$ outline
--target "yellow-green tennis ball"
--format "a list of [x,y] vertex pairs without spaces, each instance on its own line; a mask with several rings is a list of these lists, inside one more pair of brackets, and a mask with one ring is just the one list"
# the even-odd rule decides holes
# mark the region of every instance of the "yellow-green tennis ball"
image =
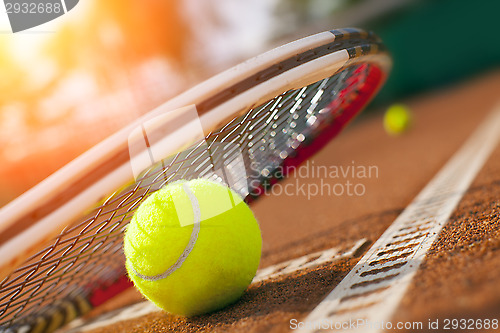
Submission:
[[236,301],[244,292],[254,277],[260,261],[262,241],[259,227],[251,210],[235,192],[220,184],[202,179],[185,182],[175,182],[152,194],[140,205],[127,228],[124,238],[124,250],[126,257],[126,267],[130,278],[145,297],[168,312],[189,317],[217,310]]
[[384,118],[384,128],[388,134],[397,136],[403,133],[408,130],[412,122],[412,118],[410,109],[406,106],[402,104],[394,104],[389,107],[385,113]]

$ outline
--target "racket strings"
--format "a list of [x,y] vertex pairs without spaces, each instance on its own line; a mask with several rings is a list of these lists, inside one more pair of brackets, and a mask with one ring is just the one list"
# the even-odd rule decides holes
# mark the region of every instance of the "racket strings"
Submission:
[[142,173],[136,182],[114,193],[82,220],[64,230],[53,243],[33,256],[10,276],[0,283],[0,327],[9,327],[32,323],[33,319],[50,318],[54,312],[64,309],[65,300],[84,297],[101,281],[115,282],[125,273],[122,246],[123,233],[135,210],[146,197],[166,184],[177,180],[203,177],[227,183],[243,196],[249,198],[261,195],[260,191],[271,183],[270,179],[280,177],[277,171],[289,157],[300,152],[301,147],[307,145],[343,112],[339,109],[347,100],[356,99],[357,87],[363,80],[352,82],[345,80],[356,75],[362,77],[363,71],[360,65],[354,65],[331,77],[322,80],[303,88],[286,92],[240,116],[232,118],[220,130],[210,133],[204,140],[197,142],[190,148],[163,160]]

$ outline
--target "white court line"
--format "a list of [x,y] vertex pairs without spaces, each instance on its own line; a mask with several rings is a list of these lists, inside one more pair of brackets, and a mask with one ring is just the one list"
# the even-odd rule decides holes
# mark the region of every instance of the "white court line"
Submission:
[[[323,332],[327,330],[341,330],[343,326],[349,328],[349,332],[368,332],[373,333],[382,331],[380,323],[388,323],[391,319],[426,254],[446,223],[473,180],[497,145],[500,138],[500,104],[462,147],[420,193],[361,259],[358,263],[333,291],[303,320],[302,332]],[[356,322],[354,326],[344,325]]]
[[360,249],[367,241],[367,239],[360,239],[350,248],[344,251],[339,248],[332,248],[327,250],[314,253],[275,265],[267,267],[258,271],[252,282],[255,283],[274,278],[291,274],[307,268],[312,268],[327,263],[335,262],[345,258],[352,258],[358,249]]
[[[355,254],[367,241],[366,239],[360,239],[354,243],[351,247],[344,250],[340,248],[334,248],[306,255],[305,256],[264,268],[258,271],[252,283],[256,283],[270,279],[288,275],[308,268],[312,268],[327,263],[332,263],[347,258],[352,258]],[[127,320],[144,316],[161,310],[149,301],[144,301],[106,314],[88,322],[81,318],[73,321],[65,328],[57,331],[59,333],[71,333],[84,332],[95,329],[104,327]]]

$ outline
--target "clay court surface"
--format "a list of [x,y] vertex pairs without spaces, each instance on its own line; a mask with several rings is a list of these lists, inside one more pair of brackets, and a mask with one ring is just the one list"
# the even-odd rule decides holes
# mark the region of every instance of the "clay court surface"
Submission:
[[[136,304],[145,300],[132,288],[88,314],[85,324],[94,332],[289,332],[291,320],[303,320],[344,277],[369,248],[467,139],[499,102],[500,71],[479,75],[466,81],[405,100],[413,110],[414,122],[412,129],[400,137],[388,137],[382,126],[382,112],[375,110],[360,117],[343,133],[310,161],[305,168],[280,184],[282,192],[287,189],[290,196],[275,189],[276,194],[261,198],[252,207],[261,226],[263,241],[262,269],[313,253],[334,249],[340,254],[337,259],[314,266],[274,275],[254,283],[237,303],[213,314],[187,319],[170,315],[160,311],[149,311],[135,318],[123,314],[134,312]],[[497,146],[463,197],[421,265],[392,320],[425,323],[423,331],[434,331],[425,327],[429,321],[452,319],[500,319],[500,200],[500,147]],[[370,174],[327,175],[313,176],[311,171],[333,166],[340,170],[355,167],[359,170],[371,170]],[[340,193],[340,185],[347,181],[364,191],[362,195]],[[323,186],[323,194],[314,192]],[[74,328],[75,332],[89,329]]]

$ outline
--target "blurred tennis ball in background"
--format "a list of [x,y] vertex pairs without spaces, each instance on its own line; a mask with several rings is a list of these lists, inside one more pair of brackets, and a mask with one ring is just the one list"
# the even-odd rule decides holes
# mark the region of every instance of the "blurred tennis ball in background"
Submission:
[[401,135],[405,132],[411,127],[412,123],[412,116],[411,111],[406,105],[397,103],[390,106],[385,113],[383,119],[385,131],[389,134],[395,136]]
[[175,182],[152,194],[139,206],[127,228],[124,238],[124,250],[126,257],[126,267],[130,278],[145,297],[167,312],[188,317],[202,314],[220,309],[236,301],[244,292],[254,277],[260,261],[262,241],[259,226],[251,210],[239,195],[224,185],[203,179]]

